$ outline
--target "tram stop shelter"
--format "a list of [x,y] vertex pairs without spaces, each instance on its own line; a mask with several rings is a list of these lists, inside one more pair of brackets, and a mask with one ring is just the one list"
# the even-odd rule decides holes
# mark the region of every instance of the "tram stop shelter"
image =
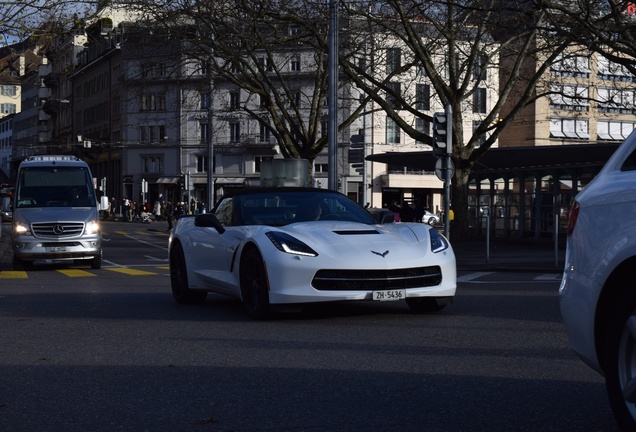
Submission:
[[[527,238],[539,239],[546,237],[557,238],[565,234],[571,202],[574,197],[600,170],[621,143],[590,143],[584,144],[491,148],[476,162],[469,179],[469,223],[477,235],[484,235],[488,227],[496,237]],[[394,166],[401,166],[434,173],[436,160],[431,151],[393,152],[369,155],[366,159],[370,161],[384,163]]]

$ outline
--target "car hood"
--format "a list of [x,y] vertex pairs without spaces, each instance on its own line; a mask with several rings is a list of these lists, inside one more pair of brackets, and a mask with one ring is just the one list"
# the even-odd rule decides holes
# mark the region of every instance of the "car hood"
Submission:
[[393,259],[412,259],[416,253],[419,257],[430,252],[429,225],[414,223],[407,223],[372,225],[350,222],[318,221],[314,222],[290,224],[279,229],[304,242],[321,254],[332,254],[336,257],[341,256],[343,249],[353,254],[367,255],[371,256],[376,255]]

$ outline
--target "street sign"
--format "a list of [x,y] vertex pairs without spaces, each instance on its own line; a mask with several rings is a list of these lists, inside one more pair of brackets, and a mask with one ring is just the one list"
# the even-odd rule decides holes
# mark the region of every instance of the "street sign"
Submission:
[[[445,181],[445,177],[443,163],[443,157],[441,157],[437,159],[435,166],[435,173],[438,179],[442,181]],[[450,171],[449,179],[454,177],[455,169],[453,161],[452,161],[449,156],[448,161],[448,168]]]

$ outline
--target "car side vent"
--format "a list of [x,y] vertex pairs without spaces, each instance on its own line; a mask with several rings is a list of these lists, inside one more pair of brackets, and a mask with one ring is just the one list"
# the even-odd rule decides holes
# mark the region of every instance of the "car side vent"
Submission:
[[366,235],[375,234],[379,234],[381,233],[376,230],[340,230],[336,231],[332,231],[335,233],[339,235]]

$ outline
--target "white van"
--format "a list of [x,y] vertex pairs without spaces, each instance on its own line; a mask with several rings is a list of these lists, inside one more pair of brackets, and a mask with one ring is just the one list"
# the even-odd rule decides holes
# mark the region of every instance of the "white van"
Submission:
[[89,261],[92,269],[101,269],[102,255],[102,235],[99,222],[98,205],[91,173],[87,163],[74,156],[62,156],[40,155],[29,157],[20,164],[16,180],[13,208],[12,244],[14,269],[19,270],[31,266],[34,261],[43,259]]

